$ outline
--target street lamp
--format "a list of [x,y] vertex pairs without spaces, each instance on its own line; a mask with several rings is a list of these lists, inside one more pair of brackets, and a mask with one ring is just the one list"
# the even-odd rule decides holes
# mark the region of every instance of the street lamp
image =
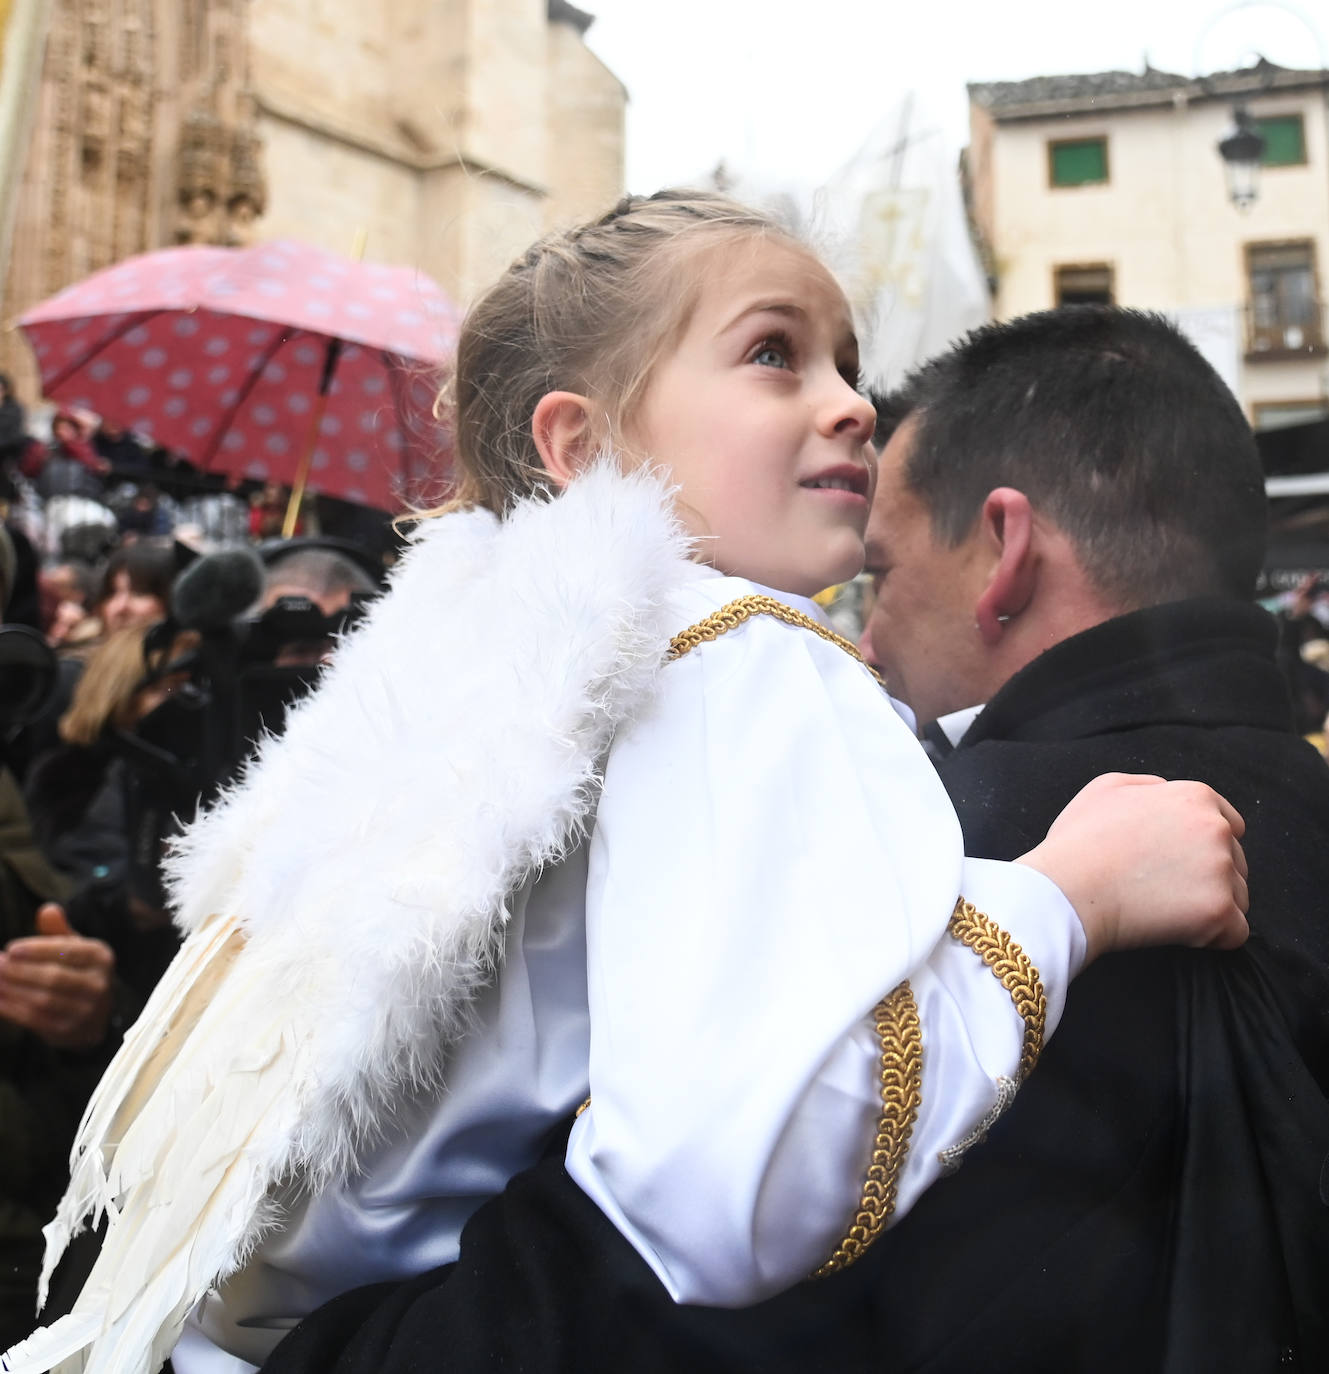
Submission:
[[1258,194],[1258,173],[1266,147],[1266,141],[1248,111],[1238,104],[1233,111],[1233,127],[1216,145],[1223,160],[1230,200],[1237,209],[1245,211],[1254,203]]

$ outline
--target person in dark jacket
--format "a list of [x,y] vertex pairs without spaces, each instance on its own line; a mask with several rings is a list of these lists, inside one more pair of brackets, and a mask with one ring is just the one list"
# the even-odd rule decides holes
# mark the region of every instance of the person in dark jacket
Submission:
[[7,374],[0,373],[0,464],[18,463],[22,459],[31,441],[27,430],[25,409],[13,391],[11,379]]
[[973,852],[998,858],[1020,853],[1083,783],[1106,768],[1202,779],[1231,800],[1247,819],[1251,941],[1233,956],[1164,949],[1104,957],[1085,973],[1036,1072],[962,1163],[852,1267],[742,1312],[679,1308],[563,1170],[557,1150],[471,1218],[456,1264],[406,1284],[350,1292],[306,1320],[264,1367],[272,1374],[404,1374],[404,1370],[738,1374],[1047,1372],[1326,1370],[1329,1359],[1329,768],[1293,731],[1270,618],[1249,603],[1265,540],[1262,471],[1239,405],[1200,356],[1163,318],[1110,309],[1056,311],[981,330],[915,375],[881,406],[884,453],[867,550],[876,596],[863,647],[924,720],[941,718],[939,767]]
[[104,478],[110,470],[110,464],[96,452],[90,441],[85,424],[71,411],[59,411],[52,421],[50,443],[44,447],[28,448],[19,466],[23,474],[33,481],[43,499],[67,495],[77,495],[98,499],[102,494]]

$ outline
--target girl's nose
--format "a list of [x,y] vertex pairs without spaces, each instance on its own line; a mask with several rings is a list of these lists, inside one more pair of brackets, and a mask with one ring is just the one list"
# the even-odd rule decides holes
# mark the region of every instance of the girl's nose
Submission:
[[866,444],[872,438],[876,421],[876,412],[871,402],[848,384],[843,378],[837,377],[837,393],[832,397],[828,412],[830,423],[829,428],[836,434],[851,434]]

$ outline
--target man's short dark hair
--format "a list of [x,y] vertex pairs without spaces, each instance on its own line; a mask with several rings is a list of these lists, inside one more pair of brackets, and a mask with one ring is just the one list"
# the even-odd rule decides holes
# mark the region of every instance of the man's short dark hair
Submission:
[[266,580],[269,587],[298,588],[314,599],[345,593],[372,594],[376,589],[374,582],[356,562],[335,550],[308,547],[296,549],[273,559],[268,567]]
[[935,534],[954,546],[968,535],[989,491],[1002,485],[1016,488],[1072,539],[1085,570],[1103,593],[1128,608],[1203,595],[1251,597],[1264,556],[1267,514],[1262,470],[1254,438],[1235,396],[1193,345],[1165,316],[1105,306],[1078,306],[1042,312],[977,329],[948,351],[915,370],[898,389],[877,401],[879,444],[908,419],[915,428],[904,479],[929,510]]

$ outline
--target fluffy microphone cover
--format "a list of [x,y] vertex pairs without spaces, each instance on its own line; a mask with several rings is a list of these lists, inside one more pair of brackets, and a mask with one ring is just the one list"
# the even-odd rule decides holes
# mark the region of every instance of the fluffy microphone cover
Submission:
[[257,556],[247,549],[236,549],[209,554],[197,560],[175,582],[171,599],[174,618],[184,628],[204,630],[222,627],[246,612],[261,597],[265,579],[263,566]]

